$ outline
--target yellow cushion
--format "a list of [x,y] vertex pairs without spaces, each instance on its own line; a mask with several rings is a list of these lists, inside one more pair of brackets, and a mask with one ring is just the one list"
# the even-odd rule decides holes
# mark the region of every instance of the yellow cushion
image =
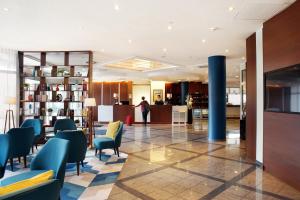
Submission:
[[117,122],[110,122],[108,125],[107,131],[106,132],[106,136],[111,138],[114,139],[115,139],[120,123],[120,121],[115,121]]
[[11,184],[6,186],[0,187],[0,195],[6,195],[10,193],[16,192],[16,191],[20,190],[40,184],[46,182],[51,179],[52,179],[54,175],[54,171],[52,170],[50,170],[45,172],[28,179],[27,179],[17,182]]

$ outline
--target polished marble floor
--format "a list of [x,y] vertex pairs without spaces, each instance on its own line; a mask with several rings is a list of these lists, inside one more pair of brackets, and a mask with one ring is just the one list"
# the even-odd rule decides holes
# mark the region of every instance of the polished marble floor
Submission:
[[251,199],[300,199],[300,192],[291,187],[257,167],[250,161],[246,159],[244,142],[239,140],[239,125],[237,120],[228,120],[227,125],[227,141],[209,142],[207,138],[207,121],[196,121],[193,126],[183,127],[185,126],[157,125],[150,125],[146,127],[138,125],[127,127],[123,139],[121,151],[129,155],[127,160],[110,194],[109,199],[116,200],[147,199],[168,199],[172,200],[181,199],[191,200],[196,199],[218,199],[222,200]]

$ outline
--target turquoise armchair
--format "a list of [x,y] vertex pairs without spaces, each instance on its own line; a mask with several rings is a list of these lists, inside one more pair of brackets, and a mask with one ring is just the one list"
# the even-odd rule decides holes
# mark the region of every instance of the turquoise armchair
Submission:
[[74,121],[71,119],[59,119],[55,122],[54,127],[54,134],[58,133],[57,132],[57,131],[72,130],[77,130],[77,128]]
[[28,119],[26,120],[22,123],[20,127],[22,128],[27,127],[33,127],[34,131],[34,138],[32,146],[32,151],[33,153],[33,148],[34,144],[37,150],[37,144],[40,138],[41,138],[42,130],[42,121],[39,119]]
[[123,122],[120,122],[120,124],[115,139],[113,139],[109,137],[99,137],[94,139],[95,155],[97,155],[97,151],[99,150],[100,151],[99,156],[100,161],[101,159],[102,148],[103,149],[114,149],[115,155],[117,152],[118,158],[119,156],[119,148],[121,145],[122,136],[123,132]]
[[9,155],[10,149],[9,140],[9,136],[7,135],[1,134],[0,137],[0,145],[1,149],[0,154],[0,179],[4,176],[7,162]]
[[[5,186],[22,180],[27,179],[49,170],[54,170],[54,179],[57,179],[59,183],[59,188],[62,188],[64,183],[66,163],[68,158],[69,150],[69,141],[63,139],[53,138],[49,140],[37,154],[31,162],[30,171],[22,173],[18,175],[10,177],[0,181],[0,186]],[[39,199],[44,199],[43,197]]]
[[58,131],[55,137],[58,138],[64,139],[70,141],[70,147],[69,156],[67,162],[70,163],[76,163],[77,167],[77,175],[79,175],[80,167],[80,162],[83,168],[83,161],[85,158],[86,153],[87,149],[87,139],[85,135],[82,131]]
[[32,127],[29,127],[25,128],[13,128],[8,131],[7,134],[9,136],[10,148],[10,154],[9,156],[11,169],[13,172],[13,159],[23,157],[24,159],[24,166],[26,169],[27,165],[26,158],[29,153],[33,143],[34,137],[34,130]]

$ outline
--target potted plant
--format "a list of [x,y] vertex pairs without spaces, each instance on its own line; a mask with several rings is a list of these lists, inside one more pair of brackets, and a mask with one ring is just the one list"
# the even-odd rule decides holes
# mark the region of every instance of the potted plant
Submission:
[[50,117],[52,115],[53,109],[52,108],[48,108],[48,110],[47,110]]
[[24,83],[23,86],[25,91],[26,89],[26,92],[29,88],[29,84],[28,83]]
[[62,69],[58,69],[57,74],[57,76],[63,76],[64,75],[64,71],[66,70]]
[[75,123],[77,127],[80,125],[80,120],[77,119],[73,121],[75,122]]

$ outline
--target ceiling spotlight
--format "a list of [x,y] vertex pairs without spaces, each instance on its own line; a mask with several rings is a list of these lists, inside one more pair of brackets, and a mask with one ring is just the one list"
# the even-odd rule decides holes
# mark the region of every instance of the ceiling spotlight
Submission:
[[209,30],[211,31],[215,31],[219,28],[217,27],[210,27]]
[[239,78],[238,74],[236,77],[235,75],[235,78]]
[[172,30],[172,25],[168,25],[167,29],[168,27],[168,30]]
[[206,39],[202,39],[202,43],[205,43],[206,41]]
[[10,10],[7,8],[3,8],[3,12],[4,10],[6,12]]
[[225,49],[225,52],[228,53],[229,51],[229,49]]
[[115,3],[114,8],[117,12],[119,10],[119,6],[120,5],[116,4]]
[[242,60],[245,60],[247,58],[243,57],[242,56]]
[[130,40],[129,38],[128,43],[131,44],[132,42],[131,38]]
[[163,52],[167,52],[167,49],[165,48],[163,48]]
[[234,9],[233,5],[232,7],[231,5],[228,9],[229,12],[232,12]]
[[106,50],[102,49],[101,48],[101,52],[104,52]]

